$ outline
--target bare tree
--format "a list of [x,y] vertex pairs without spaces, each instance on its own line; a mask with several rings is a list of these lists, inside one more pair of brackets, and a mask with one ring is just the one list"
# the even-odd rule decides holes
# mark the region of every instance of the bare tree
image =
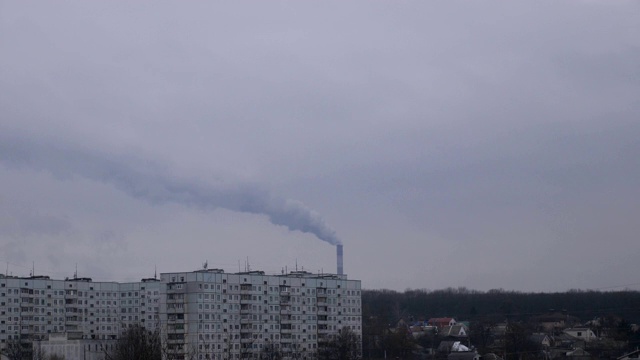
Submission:
[[495,317],[487,316],[482,317],[478,317],[471,323],[470,327],[470,331],[469,338],[472,343],[478,347],[481,352],[486,352],[487,348],[491,345],[494,335],[493,333],[499,321]]
[[32,354],[31,355],[31,360],[49,360],[49,358],[44,350],[40,345],[39,342],[33,342]]
[[5,348],[1,349],[0,352],[1,354],[8,358],[8,360],[23,360],[28,358],[31,352],[21,343],[19,339],[11,339],[6,342]]
[[328,343],[324,348],[319,351],[319,358],[329,360],[353,360],[361,358],[361,338],[347,327],[343,327],[335,338]]
[[135,325],[128,328],[117,341],[114,347],[109,350],[103,347],[106,360],[162,360],[162,349],[159,331],[150,331],[139,325]]
[[276,346],[275,344],[271,343],[267,343],[263,348],[259,356],[260,359],[271,360],[278,360],[282,359],[282,354]]
[[184,344],[176,345],[169,345],[165,338],[165,341],[162,340],[161,353],[165,359],[170,360],[177,359],[192,360],[196,360],[198,357],[198,352],[195,346],[183,345]]

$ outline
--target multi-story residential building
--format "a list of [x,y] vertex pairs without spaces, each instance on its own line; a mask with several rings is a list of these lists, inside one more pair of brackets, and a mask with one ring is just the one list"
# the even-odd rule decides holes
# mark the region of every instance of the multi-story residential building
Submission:
[[360,280],[347,280],[345,275],[317,275],[306,272],[294,272],[284,275],[267,275],[260,271],[230,274],[216,269],[181,273],[161,273],[161,282],[166,285],[162,289],[160,309],[161,321],[167,326],[163,328],[169,352],[179,358],[225,359],[252,358],[262,353],[278,353],[283,357],[314,358],[320,348],[345,326],[361,337],[362,332]]
[[76,339],[109,340],[117,338],[123,328],[136,324],[140,324],[148,328],[157,328],[159,324],[159,309],[160,283],[157,279],[147,279],[134,283],[94,282],[87,278],[77,278],[61,280],[54,280],[46,276],[16,277],[0,276],[0,349],[10,340],[16,340],[29,342],[47,340],[50,334],[65,333]]
[[163,342],[163,351],[167,358],[184,359],[230,359],[251,358],[270,353],[286,358],[312,358],[345,326],[361,337],[362,332],[360,280],[347,280],[346,275],[311,274],[303,271],[277,275],[268,275],[260,271],[229,273],[216,269],[205,269],[191,272],[163,273],[160,279],[146,279],[133,283],[94,282],[87,278],[56,280],[43,276],[34,276],[26,278],[0,276],[0,349],[11,340],[46,344],[48,340],[56,339],[49,349],[62,348],[61,341],[71,338],[86,359],[86,346],[93,354],[91,358],[100,358],[96,341],[111,341],[116,339],[125,328],[138,324],[153,330],[160,329]]

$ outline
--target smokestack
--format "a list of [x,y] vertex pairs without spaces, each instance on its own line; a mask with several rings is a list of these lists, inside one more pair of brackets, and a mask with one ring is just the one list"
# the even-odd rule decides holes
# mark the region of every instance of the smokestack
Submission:
[[337,274],[339,275],[343,275],[343,246],[342,244],[338,244],[336,245],[337,263]]

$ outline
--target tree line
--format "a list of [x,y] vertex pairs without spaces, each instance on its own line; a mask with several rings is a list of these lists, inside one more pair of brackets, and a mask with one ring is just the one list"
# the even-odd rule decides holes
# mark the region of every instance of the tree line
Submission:
[[524,319],[537,315],[558,311],[562,311],[585,321],[608,314],[614,314],[632,323],[640,323],[640,292],[627,290],[611,292],[572,290],[566,292],[546,293],[534,293],[507,291],[501,289],[485,291],[470,290],[466,288],[449,288],[441,290],[407,290],[403,292],[388,290],[362,290],[363,316],[365,327],[368,318],[373,317],[391,324],[401,319],[410,320],[418,320],[439,317],[453,317],[459,320],[472,320],[477,317],[491,315],[508,316],[515,319]]

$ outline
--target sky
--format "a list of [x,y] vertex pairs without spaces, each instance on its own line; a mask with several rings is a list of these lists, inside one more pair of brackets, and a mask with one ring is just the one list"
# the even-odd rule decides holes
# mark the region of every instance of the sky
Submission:
[[262,270],[271,275],[294,270],[322,273],[336,272],[335,245],[344,244],[345,273],[368,289],[440,289],[449,287],[547,292],[573,289],[640,290],[640,220],[640,3],[633,1],[336,1],[314,2],[274,1],[213,2],[196,1],[0,2],[0,270],[17,276],[40,275],[62,278],[76,275],[102,281],[135,281],[161,272],[192,271],[207,266],[227,271]]

